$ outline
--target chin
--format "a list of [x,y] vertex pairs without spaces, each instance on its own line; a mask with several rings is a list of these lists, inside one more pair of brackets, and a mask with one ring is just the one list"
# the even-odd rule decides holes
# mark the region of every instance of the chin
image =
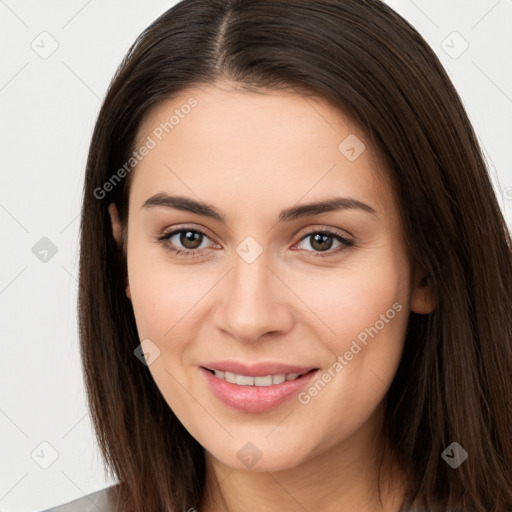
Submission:
[[269,443],[262,447],[262,443],[248,441],[244,442],[235,441],[229,446],[224,445],[217,447],[220,449],[213,451],[207,450],[212,456],[226,466],[234,470],[250,472],[277,472],[292,469],[300,465],[303,461],[306,454],[298,452],[296,445],[276,447]]

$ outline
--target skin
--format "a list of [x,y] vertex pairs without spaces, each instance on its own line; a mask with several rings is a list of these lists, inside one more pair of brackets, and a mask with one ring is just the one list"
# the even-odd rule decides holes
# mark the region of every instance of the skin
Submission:
[[[405,477],[393,455],[385,456],[380,485],[382,507],[377,490],[377,460],[386,441],[381,434],[385,396],[400,361],[409,312],[428,313],[435,307],[422,273],[410,260],[399,218],[395,197],[368,139],[354,124],[325,101],[283,91],[268,91],[264,94],[241,92],[228,82],[218,82],[205,88],[193,88],[152,108],[139,129],[138,144],[193,95],[199,104],[136,166],[131,183],[127,232],[128,296],[132,303],[140,339],[149,338],[161,352],[148,368],[168,404],[193,437],[205,448],[209,490],[199,512],[220,511],[220,490],[230,511],[398,511],[403,497]],[[205,384],[198,366],[212,360],[273,361],[317,367],[325,372],[366,327],[372,326],[396,302],[403,307],[322,390],[304,406],[295,397],[275,409],[261,413],[238,412],[219,401]],[[279,223],[278,212],[291,206],[328,199],[335,195],[354,198],[374,208],[376,216],[357,208],[328,212]],[[182,195],[212,204],[226,217],[226,224],[194,213],[163,207],[141,208],[147,198],[161,192]],[[205,232],[200,256],[176,256],[156,239],[182,224]],[[353,246],[343,248],[333,236],[331,247],[322,252],[311,236],[325,228],[353,241]],[[366,149],[352,162],[337,147],[351,133],[364,142]],[[263,252],[249,264],[235,250],[248,235],[255,239]],[[261,452],[261,459],[249,469],[236,455],[250,441]],[[110,207],[114,237],[121,243],[122,230],[114,203]],[[168,243],[187,251],[177,234]]]

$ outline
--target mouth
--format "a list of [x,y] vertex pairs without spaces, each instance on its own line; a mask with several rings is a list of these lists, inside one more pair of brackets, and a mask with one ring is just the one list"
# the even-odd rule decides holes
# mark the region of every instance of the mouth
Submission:
[[[206,366],[200,366],[199,370],[214,398],[233,409],[247,413],[260,413],[277,408],[289,401],[292,397],[297,395],[318,373],[319,368],[294,367],[279,365],[267,365],[261,366],[244,367],[240,373],[231,371],[236,366],[238,370],[242,365],[232,363],[228,365],[222,364],[227,369],[213,368]],[[268,370],[274,367],[274,371]],[[294,371],[282,371],[286,369]],[[225,366],[230,366],[229,370]]]
[[219,370],[215,370],[203,367],[203,369],[207,370],[216,377],[229,383],[241,386],[267,387],[297,380],[309,374],[318,370],[318,368],[314,368],[309,370],[305,370],[301,372],[280,373],[257,376],[253,376],[235,373],[234,372]]

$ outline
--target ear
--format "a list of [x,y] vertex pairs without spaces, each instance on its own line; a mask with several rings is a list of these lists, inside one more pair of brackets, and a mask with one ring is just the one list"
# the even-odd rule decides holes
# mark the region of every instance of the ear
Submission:
[[[110,203],[108,207],[111,223],[113,236],[117,243],[119,247],[122,247],[122,228],[117,207],[115,203]],[[126,278],[126,293],[127,297],[131,300],[131,295],[129,283],[127,275]]]
[[122,240],[121,241],[122,234],[122,230],[117,207],[115,203],[110,203],[108,207],[111,222],[112,230],[113,235],[115,239],[119,246],[121,246]]
[[416,267],[413,273],[413,286],[411,294],[411,305],[410,303],[411,310],[419,314],[428,314],[433,312],[436,305],[431,286],[427,277],[423,271]]

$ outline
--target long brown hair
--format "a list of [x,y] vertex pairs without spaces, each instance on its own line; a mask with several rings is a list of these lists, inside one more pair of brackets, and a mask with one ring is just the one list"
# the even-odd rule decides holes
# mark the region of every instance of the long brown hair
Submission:
[[[479,144],[459,96],[434,52],[408,22],[379,0],[184,0],[167,11],[140,35],[117,70],[99,114],[90,146],[83,197],[79,289],[79,327],[84,376],[95,432],[108,470],[117,480],[123,511],[146,512],[198,508],[205,493],[205,451],[171,412],[146,367],[133,354],[139,343],[132,306],[125,295],[126,255],[114,241],[107,207],[111,202],[117,203],[122,224],[126,226],[128,211],[129,162],[140,123],[150,107],[193,86],[226,79],[248,89],[294,90],[324,98],[359,125],[386,164],[399,206],[404,233],[412,257],[426,273],[436,301],[436,311],[428,315],[410,314],[402,360],[386,398],[386,432],[410,480],[402,511],[512,511],[512,265],[510,236],[487,172]],[[454,441],[468,452],[468,458],[454,470],[440,454]]]

